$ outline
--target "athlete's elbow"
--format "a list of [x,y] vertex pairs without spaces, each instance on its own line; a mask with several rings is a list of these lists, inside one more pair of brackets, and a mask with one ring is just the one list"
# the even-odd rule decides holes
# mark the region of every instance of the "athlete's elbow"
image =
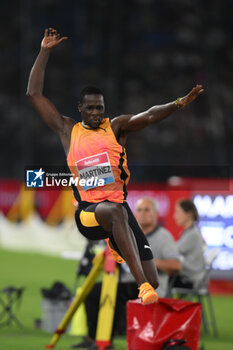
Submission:
[[37,95],[38,94],[30,89],[27,89],[26,94],[27,97],[31,98]]
[[26,92],[26,96],[31,100],[29,101],[32,101],[39,97],[40,95],[41,97],[41,94],[37,92],[30,89],[29,88]]

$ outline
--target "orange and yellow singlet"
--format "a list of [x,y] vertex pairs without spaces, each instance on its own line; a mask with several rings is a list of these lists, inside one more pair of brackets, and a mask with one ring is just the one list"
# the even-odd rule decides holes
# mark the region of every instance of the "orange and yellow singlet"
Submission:
[[74,178],[78,179],[75,184],[77,188],[81,201],[85,201],[95,203],[107,200],[114,202],[121,203],[125,200],[127,195],[126,188],[130,175],[127,165],[127,160],[125,150],[117,141],[113,132],[109,119],[105,118],[99,128],[95,130],[87,128],[80,123],[74,125],[71,136],[70,149],[67,158],[67,162]]

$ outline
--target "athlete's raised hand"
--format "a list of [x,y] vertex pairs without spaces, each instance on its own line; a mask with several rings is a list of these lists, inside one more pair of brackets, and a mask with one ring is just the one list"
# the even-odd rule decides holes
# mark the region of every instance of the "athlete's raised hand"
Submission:
[[41,43],[41,48],[48,49],[52,49],[59,45],[62,42],[67,39],[68,39],[68,37],[64,37],[60,38],[60,34],[58,34],[56,30],[52,28],[47,28],[49,29],[45,29],[44,37]]
[[204,89],[203,89],[202,85],[196,85],[187,95],[179,99],[177,99],[176,104],[178,108],[184,107],[196,99],[199,95],[203,93]]
[[48,126],[59,135],[65,151],[68,156],[71,132],[73,127],[76,122],[73,119],[62,116],[52,102],[47,99],[43,94],[44,79],[46,66],[52,49],[59,45],[63,41],[67,39],[67,37],[60,38],[60,36],[55,29],[51,28],[45,29],[44,37],[41,43],[41,49],[37,57],[31,70],[28,82],[28,87],[26,93],[35,109]]

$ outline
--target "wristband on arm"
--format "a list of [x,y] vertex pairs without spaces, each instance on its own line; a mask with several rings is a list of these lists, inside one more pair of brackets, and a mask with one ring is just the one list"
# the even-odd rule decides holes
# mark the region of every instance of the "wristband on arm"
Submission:
[[183,105],[179,104],[179,101],[182,99],[180,97],[176,99],[175,104],[177,108],[178,109],[183,107],[181,106]]

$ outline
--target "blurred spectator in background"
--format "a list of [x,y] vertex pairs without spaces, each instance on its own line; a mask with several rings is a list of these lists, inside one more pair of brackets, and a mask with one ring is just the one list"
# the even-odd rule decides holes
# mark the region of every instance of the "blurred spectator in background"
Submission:
[[[159,275],[159,287],[157,290],[159,297],[165,297],[167,293],[169,276],[180,271],[181,269],[181,265],[177,248],[174,240],[171,234],[165,229],[158,224],[158,204],[154,199],[145,197],[137,201],[136,206],[136,218],[147,238],[150,244],[155,260]],[[134,280],[126,263],[120,265],[120,279],[118,286],[116,305],[113,329],[113,334],[125,334],[126,326],[126,302],[131,299],[136,299],[138,295],[138,287]],[[94,341],[95,337],[98,316],[100,295],[102,283],[96,283],[90,294],[88,296],[85,302],[85,306],[87,314],[88,332],[88,336],[84,337],[83,342],[70,346],[73,348],[84,348],[95,349],[95,343]],[[109,349],[113,349],[112,345]]]
[[199,228],[194,225],[198,220],[198,213],[196,208],[194,204],[191,200],[187,199],[182,199],[177,202],[175,206],[174,218],[177,224],[184,229],[178,241],[177,240],[177,245],[181,259],[182,269],[175,279],[173,283],[173,287],[191,288],[196,286],[203,278],[205,274],[205,262],[204,257],[205,243],[201,235]]

